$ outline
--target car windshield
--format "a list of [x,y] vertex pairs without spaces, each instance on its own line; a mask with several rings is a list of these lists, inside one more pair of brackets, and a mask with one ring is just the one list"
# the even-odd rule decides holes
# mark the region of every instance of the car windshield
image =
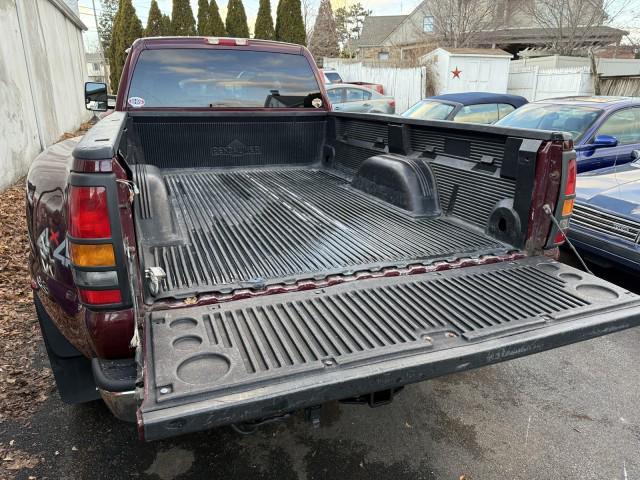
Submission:
[[242,50],[220,49],[159,49],[143,51],[136,64],[127,98],[129,104],[132,108],[149,107],[179,107],[284,108],[313,108],[319,101],[311,102],[321,97],[320,90],[313,71],[307,59],[303,55]]
[[421,101],[411,107],[402,114],[403,117],[418,119],[445,120],[453,110],[455,106],[435,101]]
[[585,132],[595,121],[602,113],[601,109],[583,106],[550,104],[545,103],[538,104],[532,103],[521,107],[498,121],[495,125],[510,127],[562,131],[571,133],[576,141],[580,139]]

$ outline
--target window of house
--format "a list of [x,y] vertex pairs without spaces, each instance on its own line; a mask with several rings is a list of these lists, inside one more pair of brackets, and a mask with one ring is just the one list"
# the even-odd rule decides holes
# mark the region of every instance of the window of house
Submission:
[[432,33],[434,30],[434,17],[432,16],[425,16],[423,19],[423,32],[428,33]]
[[98,63],[93,63],[92,66],[94,70],[100,70],[100,64]]
[[388,61],[389,59],[389,52],[379,52],[378,55],[378,60],[384,61]]
[[626,145],[640,143],[640,108],[628,108],[614,113],[605,121],[598,131],[596,135],[609,135],[617,138],[619,145]]
[[494,103],[489,104],[482,104],[470,105],[464,106],[455,116],[453,120],[457,122],[468,123],[491,124],[498,120],[498,106]]

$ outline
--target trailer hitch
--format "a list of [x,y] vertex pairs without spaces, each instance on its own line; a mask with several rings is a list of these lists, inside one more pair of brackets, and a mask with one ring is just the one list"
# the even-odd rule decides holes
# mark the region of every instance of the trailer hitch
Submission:
[[242,435],[250,435],[254,433],[262,426],[275,423],[283,422],[287,420],[292,414],[291,412],[264,418],[248,422],[244,422],[239,424],[232,424],[230,425],[233,430]]
[[340,400],[340,403],[362,405],[368,404],[372,408],[378,407],[383,405],[390,404],[393,400],[394,396],[401,391],[405,387],[401,386],[393,389],[382,390]]

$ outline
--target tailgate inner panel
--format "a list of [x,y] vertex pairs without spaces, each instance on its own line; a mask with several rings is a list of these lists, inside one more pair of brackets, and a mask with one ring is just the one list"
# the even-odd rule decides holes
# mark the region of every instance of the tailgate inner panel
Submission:
[[637,303],[637,296],[585,273],[543,257],[531,257],[520,260],[424,274],[359,281],[318,290],[276,295],[206,306],[160,311],[151,314],[146,329],[145,410],[152,410],[203,398],[210,399],[301,376],[317,376],[320,382],[324,373],[404,356],[447,349],[538,328],[598,311],[622,307],[627,303]]

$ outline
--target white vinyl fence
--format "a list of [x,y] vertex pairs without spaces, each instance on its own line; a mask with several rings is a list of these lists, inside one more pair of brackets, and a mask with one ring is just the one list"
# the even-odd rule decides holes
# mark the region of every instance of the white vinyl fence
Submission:
[[517,68],[510,70],[508,84],[508,93],[522,96],[532,101],[565,96],[582,95],[590,95],[594,94],[592,78],[588,67],[555,68],[543,69],[537,66]]
[[323,64],[324,68],[334,68],[341,76],[345,82],[358,81],[383,84],[385,95],[394,96],[396,103],[396,112],[401,113],[412,105],[426,96],[426,67],[406,68],[384,67],[372,67],[366,66],[361,63],[350,60],[335,58],[325,58]]

